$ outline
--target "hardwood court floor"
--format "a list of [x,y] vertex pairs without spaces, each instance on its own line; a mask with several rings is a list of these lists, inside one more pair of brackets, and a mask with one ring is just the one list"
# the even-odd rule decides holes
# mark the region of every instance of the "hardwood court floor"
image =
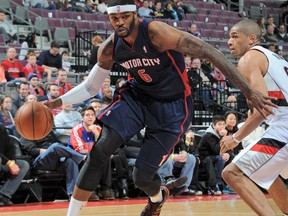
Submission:
[[[248,216],[257,215],[240,199],[238,195],[224,195],[219,197],[211,196],[203,196],[177,197],[168,199],[163,208],[160,216],[235,216]],[[138,199],[121,200],[109,201],[89,202],[85,208],[81,212],[81,216],[92,216],[96,215],[107,216],[138,216],[146,203],[146,198],[136,198]],[[41,203],[32,203],[24,205],[20,204],[9,207],[0,207],[0,216],[65,216],[67,211],[68,202],[45,202]],[[272,199],[269,199],[269,202],[279,216],[282,214]]]

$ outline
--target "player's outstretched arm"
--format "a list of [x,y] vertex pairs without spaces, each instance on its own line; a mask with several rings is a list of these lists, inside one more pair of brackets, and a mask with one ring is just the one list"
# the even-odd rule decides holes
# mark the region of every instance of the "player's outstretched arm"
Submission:
[[198,38],[197,38],[186,32],[180,31],[164,23],[155,21],[149,24],[149,36],[152,42],[157,49],[162,52],[169,50],[175,50],[184,54],[188,54],[192,57],[203,58],[209,59],[233,84],[239,88],[248,100],[248,105],[253,113],[253,106],[259,111],[261,115],[265,116],[264,110],[269,113],[273,114],[270,108],[268,110],[266,105],[275,107],[277,106],[270,101],[276,98],[265,96],[257,91],[253,91],[241,74],[239,73],[237,69],[224,55],[224,54],[207,43]]
[[43,103],[51,109],[58,107],[64,104],[74,104],[79,103],[87,99],[88,99],[97,94],[103,82],[108,75],[113,64],[112,56],[113,52],[113,34],[108,39],[101,44],[98,51],[98,62],[92,69],[89,74],[87,79],[85,81],[57,99],[51,101],[47,101]]

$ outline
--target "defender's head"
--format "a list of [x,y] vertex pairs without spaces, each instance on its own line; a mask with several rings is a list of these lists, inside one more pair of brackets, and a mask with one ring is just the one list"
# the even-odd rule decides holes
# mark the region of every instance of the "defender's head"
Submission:
[[240,57],[244,55],[250,48],[256,45],[260,44],[261,36],[261,31],[259,25],[255,22],[252,20],[246,19],[240,21],[234,25],[231,29],[229,34],[230,38],[228,42],[228,45],[230,49],[231,54],[235,57]]

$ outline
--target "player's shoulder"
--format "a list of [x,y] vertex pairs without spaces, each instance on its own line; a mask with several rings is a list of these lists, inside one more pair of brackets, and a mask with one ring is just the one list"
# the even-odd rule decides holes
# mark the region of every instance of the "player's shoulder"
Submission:
[[264,63],[262,62],[267,61],[266,55],[262,52],[259,50],[255,49],[251,49],[248,51],[241,57],[240,62],[242,62],[242,61],[247,64],[247,63],[251,64],[260,63]]
[[149,22],[148,26],[149,30],[161,30],[163,28],[169,28],[171,27],[167,24],[163,22],[155,20],[151,20],[153,21]]

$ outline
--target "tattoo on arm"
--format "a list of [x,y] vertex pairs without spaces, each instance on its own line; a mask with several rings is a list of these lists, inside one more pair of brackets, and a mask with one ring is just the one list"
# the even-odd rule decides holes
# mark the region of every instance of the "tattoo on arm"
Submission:
[[186,33],[181,33],[178,40],[176,50],[189,55],[193,58],[198,57],[196,58],[208,59],[225,75],[227,79],[228,79],[240,89],[246,97],[250,97],[252,92],[247,82],[240,74],[237,69],[224,55],[224,54],[207,43],[204,42],[199,39],[192,36]]
[[102,45],[101,45],[98,52],[99,57],[98,61],[98,65],[103,68],[110,70],[113,64],[113,52],[114,44],[112,40],[113,39],[109,39],[109,41],[103,43],[106,43]]

